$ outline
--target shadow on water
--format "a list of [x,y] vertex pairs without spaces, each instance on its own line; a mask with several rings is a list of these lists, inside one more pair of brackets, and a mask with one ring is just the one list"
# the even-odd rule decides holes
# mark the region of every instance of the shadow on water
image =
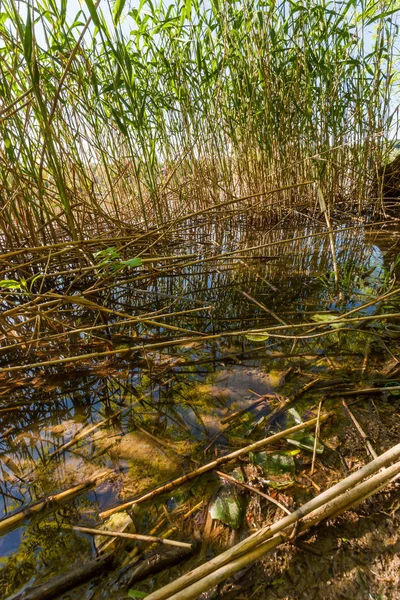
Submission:
[[[310,373],[322,373],[335,367],[342,377],[350,353],[353,367],[358,361],[356,348],[339,343],[332,335],[305,341],[273,337],[258,341],[246,335],[233,335],[235,331],[312,321],[312,315],[333,311],[342,312],[369,302],[385,287],[396,251],[397,238],[387,233],[348,230],[344,224],[334,236],[340,272],[340,296],[335,292],[329,241],[317,225],[275,226],[266,231],[227,221],[221,225],[187,228],[178,242],[182,251],[208,260],[189,259],[187,265],[162,269],[154,265],[102,287],[95,278],[61,275],[46,279],[46,288],[73,295],[93,287],[90,300],[115,312],[99,313],[87,305],[63,304],[40,323],[41,342],[34,343],[36,322],[26,323],[27,343],[10,349],[10,340],[3,339],[0,348],[1,367],[24,364],[110,350],[136,348],[132,353],[1,374],[0,385],[0,512],[3,517],[45,495],[89,479],[104,469],[108,474],[105,482],[60,508],[53,509],[1,538],[2,571],[0,589],[7,596],[29,581],[54,572],[81,556],[90,556],[94,551],[89,537],[66,530],[62,525],[83,522],[96,524],[99,512],[124,497],[136,495],[207,460],[206,448],[213,454],[238,445],[240,436],[269,409],[257,407],[240,422],[241,429],[223,429],[221,418],[276,388],[282,374],[291,364],[304,364]],[[141,322],[115,326],[117,320],[157,313],[184,313],[156,323]],[[63,447],[87,427],[109,418],[108,422],[63,451]],[[178,334],[186,339],[179,345],[137,350],[141,346],[177,338]],[[4,311],[23,301],[15,293],[4,298]],[[220,260],[212,257],[241,248],[256,248]],[[101,324],[97,331],[65,334],[68,330]],[[222,334],[220,338],[201,341],[200,336]],[[372,314],[377,308],[375,304],[361,314]],[[157,314],[146,318],[158,322]],[[14,326],[22,326],[19,316]]]

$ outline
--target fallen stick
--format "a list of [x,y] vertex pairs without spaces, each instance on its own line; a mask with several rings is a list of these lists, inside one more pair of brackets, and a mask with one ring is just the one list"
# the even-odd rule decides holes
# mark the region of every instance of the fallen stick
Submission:
[[[135,505],[152,499],[160,494],[168,492],[185,483],[230,461],[252,452],[257,451],[267,445],[275,442],[289,436],[294,433],[313,426],[317,423],[317,417],[286,430],[280,432],[219,458],[168,483],[162,485],[133,500],[124,503],[100,513],[101,519],[105,519],[117,512],[131,508]],[[320,421],[326,420],[332,413],[321,416]]]
[[129,533],[113,531],[109,531],[98,529],[79,526],[72,526],[73,530],[97,536],[102,536],[116,538],[121,538],[134,540],[160,543],[165,545],[174,546],[182,548],[192,548],[192,544],[166,539],[162,538],[153,536]]
[[[245,553],[253,551],[258,545],[268,540],[280,532],[329,502],[336,499],[338,495],[350,490],[356,485],[400,457],[400,444],[397,445],[366,465],[362,468],[336,484],[287,516],[272,525],[261,529],[230,549],[222,553],[210,561],[186,574],[180,578],[148,596],[148,600],[166,600],[172,598],[172,595],[183,589],[187,590],[190,585],[241,557]],[[388,469],[382,472],[387,473]]]
[[288,508],[272,497],[253,487],[225,473],[218,471],[215,472],[222,478],[238,486],[243,488],[264,498],[270,502],[274,504],[282,510],[287,514],[291,514]]
[[296,400],[310,389],[322,379],[319,376],[302,386],[301,388],[286,397],[282,397],[282,401],[279,406],[278,406],[267,415],[266,418],[265,423],[268,423],[275,419],[276,417],[286,410],[289,405],[293,404]]
[[342,404],[347,412],[364,443],[369,453],[374,460],[378,456],[372,445],[368,436],[364,431],[359,423],[353,414],[344,400],[342,400]]
[[221,419],[221,424],[226,424],[233,420],[249,411],[253,408],[264,402],[267,399],[276,397],[276,394],[272,393],[268,393],[259,397],[259,398],[246,406],[245,407],[234,412]]
[[319,403],[317,416],[317,420],[315,433],[315,437],[314,444],[312,461],[311,472],[310,474],[313,475],[315,466],[316,457],[318,440],[319,440],[320,430],[320,418],[322,405],[324,398],[322,398]]
[[13,514],[5,518],[0,521],[0,536],[9,532],[20,526],[25,520],[29,519],[38,513],[47,509],[57,510],[62,504],[69,501],[84,491],[85,491],[92,487],[96,484],[97,479],[93,479],[77,485],[58,493],[47,496]]
[[[285,528],[273,537],[226,565],[218,569],[179,592],[173,595],[168,595],[168,600],[191,600],[196,598],[205,591],[215,586],[260,558],[279,545],[287,541],[290,534]],[[306,521],[300,524],[296,532],[301,533],[323,520],[327,519],[346,511],[349,506],[358,503],[381,489],[383,484],[387,483],[400,473],[400,461],[385,470],[377,474],[370,479],[352,489],[347,491],[332,501],[327,503],[312,513]],[[155,594],[146,595],[146,600],[154,600]]]
[[392,386],[388,387],[363,388],[341,392],[329,394],[330,397],[343,396],[366,395],[384,392],[396,391],[400,390],[400,386]]
[[111,567],[113,562],[114,556],[113,552],[101,556],[83,565],[74,566],[71,570],[56,576],[48,581],[35,587],[31,587],[26,589],[17,595],[11,600],[51,600],[73,588],[91,579],[97,575],[103,574],[106,569]]
[[[134,583],[155,575],[163,570],[176,564],[190,556],[195,551],[195,545],[191,548],[171,548],[162,552],[154,552],[143,560],[136,559],[133,563],[129,564],[117,571],[115,579],[103,589],[100,598],[114,597],[117,592],[126,592]],[[95,599],[99,597],[96,594]],[[122,597],[126,598],[126,594]]]

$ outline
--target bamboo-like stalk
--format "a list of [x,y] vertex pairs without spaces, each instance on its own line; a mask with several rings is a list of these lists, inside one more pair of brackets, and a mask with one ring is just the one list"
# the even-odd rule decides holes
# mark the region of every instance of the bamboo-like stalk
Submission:
[[100,529],[91,528],[80,526],[72,526],[73,530],[97,536],[102,536],[114,538],[119,538],[156,543],[172,546],[191,549],[192,545],[188,543],[147,535],[129,533],[113,531],[108,531]]
[[[273,443],[304,429],[314,426],[317,421],[316,417],[303,423],[265,438],[217,459],[168,483],[162,485],[133,500],[124,503],[100,513],[100,517],[104,519],[119,511],[129,509],[140,503],[151,500],[158,495],[168,492],[205,473],[215,469],[221,465],[248,454],[250,452],[255,452],[269,444]],[[329,417],[331,413],[320,416],[320,421],[325,421]]]
[[229,482],[258,495],[263,498],[274,504],[286,513],[286,514],[290,514],[290,511],[281,503],[274,498],[267,494],[266,494],[258,489],[251,486],[227,474],[220,471],[216,471],[217,475]]
[[[145,597],[149,600],[159,600],[163,598],[171,600],[191,600],[198,597],[201,593],[215,586],[242,569],[251,564],[288,539],[287,529],[281,529],[274,537],[262,543],[246,553],[207,575],[191,585],[186,587],[181,591],[165,596],[157,596],[156,592]],[[305,521],[301,522],[296,532],[301,533],[322,521],[344,512],[349,506],[353,506],[381,489],[383,484],[389,482],[400,473],[400,461],[385,470],[375,475],[366,481],[345,492],[336,498],[326,503],[309,515]],[[158,591],[162,592],[163,588]]]
[[78,564],[66,572],[58,575],[45,582],[33,587],[28,587],[14,597],[13,595],[14,600],[51,600],[61,594],[65,593],[72,588],[86,582],[94,577],[98,575],[103,575],[113,564],[115,560],[115,554],[111,552],[98,557],[84,564]]
[[[187,591],[190,585],[230,563],[238,559],[244,554],[252,551],[258,546],[282,531],[328,503],[335,500],[338,496],[352,490],[358,484],[399,458],[400,454],[400,444],[398,444],[356,472],[339,482],[287,516],[270,526],[264,527],[235,546],[219,555],[210,561],[148,596],[148,600],[165,600],[170,599],[181,590]],[[387,468],[383,473],[387,473]]]
[[47,496],[9,516],[0,521],[0,535],[3,535],[20,526],[25,520],[29,519],[47,508],[55,510],[64,503],[69,501],[78,495],[94,486],[101,475],[100,475],[95,479],[89,480],[83,483],[74,486],[66,490]]

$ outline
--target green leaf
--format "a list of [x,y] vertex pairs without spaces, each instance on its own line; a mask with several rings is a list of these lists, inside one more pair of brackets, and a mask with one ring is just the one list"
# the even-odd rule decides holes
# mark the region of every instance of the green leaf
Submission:
[[145,598],[148,594],[148,593],[137,590],[132,589],[128,591],[128,597],[131,598]]
[[119,21],[126,1],[127,0],[116,0],[114,7],[113,17],[114,23],[116,26]]
[[94,4],[93,0],[85,0],[85,2],[87,6],[94,24],[100,29],[101,27],[99,16],[98,16],[95,4]]
[[267,332],[259,332],[261,333],[247,334],[245,335],[246,339],[252,342],[261,342],[265,341],[269,339],[269,336]]
[[[299,448],[312,452],[314,451],[315,439],[313,435],[300,432],[300,433],[287,438],[286,439],[288,443],[293,445]],[[317,441],[316,450],[316,454],[322,454],[325,448]]]
[[33,47],[33,29],[31,15],[31,10],[29,5],[28,7],[27,14],[27,18],[25,27],[24,38],[24,55],[28,65],[31,66],[32,61]]
[[333,329],[337,328],[341,328],[343,325],[343,323],[334,323],[335,320],[340,317],[340,315],[324,314],[316,314],[311,317],[311,318],[314,322],[330,324],[331,328]]
[[140,258],[136,257],[121,262],[121,264],[130,267],[135,267],[140,266],[142,265],[142,261]]
[[1,280],[0,283],[0,288],[5,289],[12,289],[21,290],[24,288],[23,287],[19,281],[14,280],[10,279],[5,279],[7,280]]
[[115,120],[118,127],[123,134],[124,135],[127,137],[128,135],[128,130],[126,126],[122,120],[121,119],[116,110],[112,107],[111,108],[111,112]]
[[365,25],[368,26],[375,22],[379,20],[382,21],[386,20],[388,16],[399,12],[400,9],[397,6],[397,8],[380,13],[373,17],[368,20]]

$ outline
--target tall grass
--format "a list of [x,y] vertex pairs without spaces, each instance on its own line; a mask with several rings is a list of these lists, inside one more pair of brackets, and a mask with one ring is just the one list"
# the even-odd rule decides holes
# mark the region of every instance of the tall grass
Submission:
[[[368,211],[380,209],[379,200],[370,197],[373,174],[384,159],[398,114],[392,108],[398,82],[395,50],[398,39],[397,0],[328,1],[322,0],[190,0],[158,3],[142,0],[136,9],[119,0],[112,5],[114,23],[104,17],[105,1],[85,0],[84,9],[71,20],[68,16],[68,0],[1,0],[0,7],[0,181],[1,196],[0,227],[3,245],[38,245],[63,238],[77,239],[98,234],[127,223],[145,228],[193,210],[266,189],[281,188],[309,180],[317,181],[331,209]],[[285,212],[300,201],[315,206],[316,187],[292,189],[265,198],[265,211],[272,202]]]

